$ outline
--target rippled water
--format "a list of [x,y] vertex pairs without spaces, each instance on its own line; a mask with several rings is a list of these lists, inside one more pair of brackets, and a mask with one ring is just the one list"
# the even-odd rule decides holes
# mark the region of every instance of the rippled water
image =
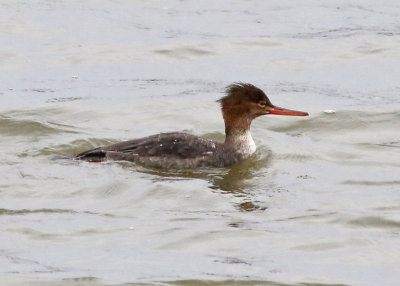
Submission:
[[[0,285],[371,285],[398,285],[400,278],[400,83],[400,4],[396,1],[115,1],[0,1],[0,149]],[[162,132],[183,131],[223,141],[223,122],[216,102],[226,86],[235,81],[251,82],[265,90],[273,103],[283,107],[308,111],[309,118],[261,117],[253,123],[252,132],[259,149],[253,157],[230,168],[174,171],[148,169],[129,163],[109,163],[95,164],[58,159],[94,147]]]

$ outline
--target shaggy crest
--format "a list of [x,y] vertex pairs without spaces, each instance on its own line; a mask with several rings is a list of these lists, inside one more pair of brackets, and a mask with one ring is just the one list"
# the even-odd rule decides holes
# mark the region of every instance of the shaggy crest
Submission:
[[232,106],[239,105],[243,102],[252,102],[257,103],[261,101],[265,101],[267,105],[271,105],[270,101],[263,91],[251,84],[245,83],[236,83],[229,85],[226,89],[226,95],[217,101],[223,106]]

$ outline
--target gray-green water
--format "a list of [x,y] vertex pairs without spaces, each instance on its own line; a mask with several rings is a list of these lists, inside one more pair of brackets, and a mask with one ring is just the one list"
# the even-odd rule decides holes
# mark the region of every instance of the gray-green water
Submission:
[[[0,1],[0,285],[7,285],[271,285],[398,285],[400,278],[400,68],[400,5],[395,1],[295,1]],[[59,155],[72,155],[89,148],[167,131],[184,131],[223,141],[223,122],[216,102],[225,86],[235,81],[250,82],[264,89],[276,105],[310,112],[309,118],[262,117],[253,122],[252,133],[258,147],[254,157],[230,168],[172,172],[148,169],[128,163],[93,164],[53,158]]]

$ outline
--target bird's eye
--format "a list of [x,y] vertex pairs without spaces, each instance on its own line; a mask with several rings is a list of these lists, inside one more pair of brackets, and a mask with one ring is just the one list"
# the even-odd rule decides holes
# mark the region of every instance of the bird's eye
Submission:
[[266,102],[264,101],[259,101],[258,104],[260,107],[265,107],[266,106]]

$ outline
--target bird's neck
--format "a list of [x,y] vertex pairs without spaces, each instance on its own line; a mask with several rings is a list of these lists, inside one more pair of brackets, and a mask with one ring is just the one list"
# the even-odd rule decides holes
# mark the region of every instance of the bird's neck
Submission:
[[230,129],[226,129],[226,136],[224,144],[226,148],[232,149],[236,152],[238,152],[245,156],[245,157],[249,156],[255,152],[256,148],[256,146],[251,135],[250,130],[251,129],[245,128],[246,129],[240,128],[228,128]]
[[240,153],[246,157],[250,155],[255,152],[256,146],[251,135],[250,130],[250,126],[253,119],[249,114],[249,113],[244,110],[237,109],[233,110],[226,110],[222,109],[223,116],[225,123],[225,130],[226,136],[224,144],[226,148],[233,150]]

